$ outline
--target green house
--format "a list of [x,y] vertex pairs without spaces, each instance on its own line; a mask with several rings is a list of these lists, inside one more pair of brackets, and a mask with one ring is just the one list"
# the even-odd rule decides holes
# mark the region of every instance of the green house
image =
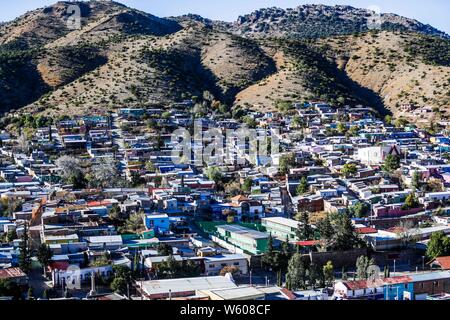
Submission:
[[296,232],[298,228],[299,222],[294,220],[280,217],[275,217],[271,218],[265,218],[261,219],[261,223],[266,229],[268,233],[279,240],[284,241],[288,238],[290,240],[297,240]]
[[269,235],[267,233],[261,232],[247,228],[237,225],[221,225],[217,227],[217,232],[220,238],[225,241],[251,254],[257,255],[265,253],[267,249]]

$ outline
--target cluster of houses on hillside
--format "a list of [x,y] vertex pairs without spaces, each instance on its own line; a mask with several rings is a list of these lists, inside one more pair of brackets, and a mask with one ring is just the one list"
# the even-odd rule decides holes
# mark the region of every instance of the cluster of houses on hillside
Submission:
[[[14,281],[26,288],[32,274],[24,272],[20,255],[25,240],[34,254],[46,244],[52,256],[46,265],[33,258],[31,268],[44,268],[48,281],[46,285],[59,297],[68,295],[108,299],[280,300],[377,299],[387,300],[448,299],[450,292],[450,250],[441,256],[429,257],[427,248],[433,235],[442,234],[446,237],[450,234],[450,135],[445,127],[433,134],[412,125],[399,126],[380,120],[372,109],[363,107],[335,107],[323,102],[295,103],[287,114],[248,112],[242,119],[221,117],[216,114],[196,120],[204,131],[213,128],[222,132],[238,129],[249,123],[272,140],[279,141],[279,150],[271,154],[253,155],[249,153],[250,143],[232,139],[225,144],[229,157],[221,164],[209,165],[192,156],[174,164],[174,152],[180,145],[171,133],[180,128],[193,129],[192,101],[186,101],[167,109],[124,108],[109,114],[58,119],[44,127],[32,128],[29,138],[9,128],[1,133],[0,164],[0,280]],[[374,280],[344,277],[343,267],[350,274],[358,256],[342,254],[337,258],[323,247],[323,237],[316,225],[329,215],[350,215],[353,230],[365,244],[365,252],[382,268],[394,268],[394,273]],[[263,257],[273,247],[278,248],[286,243],[313,263],[333,262],[335,280],[332,288],[290,289],[276,273],[264,266]],[[121,267],[134,271],[130,290],[107,289]],[[298,233],[306,215],[314,233],[307,239],[299,239]],[[191,147],[200,152],[207,148],[193,140]],[[79,287],[73,288],[72,281],[79,283]]]

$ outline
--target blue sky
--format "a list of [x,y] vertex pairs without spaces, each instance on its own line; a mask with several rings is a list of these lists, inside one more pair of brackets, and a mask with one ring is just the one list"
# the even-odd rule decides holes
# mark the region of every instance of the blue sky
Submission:
[[[350,5],[356,7],[366,8],[370,6],[376,6],[380,7],[382,12],[390,12],[416,19],[424,23],[427,23],[450,34],[450,1],[446,0],[345,0],[324,0],[318,1],[310,0],[306,1],[300,0],[118,0],[131,7],[159,16],[174,16],[189,13],[199,14],[207,18],[228,21],[234,21],[239,16],[260,8],[278,6],[276,7],[288,8],[297,6],[301,4],[314,3],[320,3],[330,5],[341,4]],[[52,4],[57,0],[19,0],[17,1],[3,1],[0,13],[0,21],[8,21],[24,13],[29,10]]]

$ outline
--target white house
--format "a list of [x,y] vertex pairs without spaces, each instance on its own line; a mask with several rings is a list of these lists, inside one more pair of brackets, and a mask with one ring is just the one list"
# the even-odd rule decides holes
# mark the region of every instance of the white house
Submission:
[[392,155],[401,156],[400,148],[396,144],[391,146],[378,146],[358,149],[357,159],[363,163],[369,165],[378,165],[383,164],[385,160],[388,155]]
[[204,259],[205,270],[205,275],[219,275],[221,270],[226,266],[235,267],[239,268],[240,273],[244,275],[248,273],[248,261],[244,255],[238,254],[232,254],[228,255],[208,256]]

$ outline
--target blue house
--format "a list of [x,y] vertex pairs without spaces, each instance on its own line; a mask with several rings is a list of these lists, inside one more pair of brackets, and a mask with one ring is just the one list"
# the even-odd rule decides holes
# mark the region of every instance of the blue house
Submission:
[[169,216],[166,214],[151,214],[145,216],[145,225],[148,230],[152,229],[157,233],[165,233],[169,231],[170,229],[170,223]]

